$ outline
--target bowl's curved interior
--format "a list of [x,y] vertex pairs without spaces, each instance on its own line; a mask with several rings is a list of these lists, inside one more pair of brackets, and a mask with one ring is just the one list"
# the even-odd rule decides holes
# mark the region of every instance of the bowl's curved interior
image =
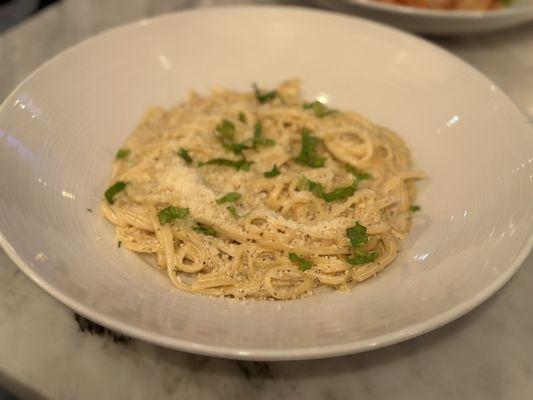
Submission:
[[[229,357],[275,359],[319,357],[363,350],[404,339],[437,326],[464,313],[490,295],[510,277],[531,247],[533,182],[533,134],[518,110],[492,83],[461,61],[415,37],[367,21],[314,11],[267,7],[204,10],[166,16],[116,29],[78,45],[43,66],[12,93],[0,108],[0,224],[2,244],[21,268],[44,289],[88,317],[135,336],[180,349]],[[251,81],[270,86],[288,77],[302,77],[307,98],[325,94],[334,106],[358,111],[376,122],[394,129],[407,141],[417,165],[431,176],[419,185],[419,201],[423,210],[416,216],[413,231],[398,259],[384,273],[348,292],[328,293],[290,302],[245,302],[203,297],[176,291],[165,276],[147,267],[137,256],[117,247],[112,227],[98,211],[114,154],[149,105],[169,106],[184,99],[189,88],[205,91],[216,85],[248,90]]]

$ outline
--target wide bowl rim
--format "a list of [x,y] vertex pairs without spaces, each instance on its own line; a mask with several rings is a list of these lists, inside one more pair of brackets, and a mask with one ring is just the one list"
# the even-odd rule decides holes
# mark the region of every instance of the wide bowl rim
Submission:
[[[529,236],[524,246],[509,263],[509,267],[490,284],[473,296],[442,313],[404,328],[371,338],[353,342],[311,347],[294,348],[289,350],[248,348],[221,346],[190,341],[168,336],[132,326],[127,323],[105,314],[85,305],[39,277],[35,270],[28,265],[10,244],[0,226],[0,245],[13,262],[34,282],[42,289],[74,311],[102,325],[132,337],[169,348],[203,355],[242,360],[283,361],[325,358],[352,354],[379,348],[407,340],[435,329],[464,315],[482,303],[500,289],[516,272],[533,247],[533,228],[530,228]],[[62,58],[67,57],[73,49],[77,49],[94,40],[117,31],[127,30],[140,25],[155,24],[159,21],[187,14],[201,14],[208,10],[212,12],[233,12],[270,9],[274,11],[282,9],[287,12],[329,15],[333,15],[337,18],[350,19],[355,18],[367,24],[380,27],[397,35],[404,35],[433,51],[441,52],[471,71],[483,77],[488,83],[492,83],[486,76],[453,54],[425,40],[408,33],[383,24],[330,11],[288,6],[230,6],[213,8],[195,9],[161,15],[132,22],[114,27],[92,36],[66,49],[45,62],[19,83],[0,105],[0,116],[17,94],[20,88],[49,65]],[[500,94],[521,116],[522,113],[510,98],[502,92]]]

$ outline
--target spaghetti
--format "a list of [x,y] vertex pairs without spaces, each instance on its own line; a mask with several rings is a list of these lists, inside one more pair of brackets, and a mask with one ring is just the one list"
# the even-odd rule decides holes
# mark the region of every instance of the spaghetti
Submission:
[[152,107],[118,153],[114,165],[113,183],[106,192],[101,212],[116,226],[116,235],[123,247],[138,253],[153,255],[157,267],[165,271],[174,285],[181,290],[215,296],[293,299],[312,293],[319,287],[346,289],[375,275],[394,261],[410,228],[415,191],[413,180],[423,177],[423,173],[412,169],[409,152],[401,139],[390,130],[375,125],[355,113],[334,110],[319,102],[303,103],[300,96],[300,83],[290,79],[269,93],[254,86],[254,92],[244,94],[217,88],[208,97],[191,92],[188,101],[169,110]]

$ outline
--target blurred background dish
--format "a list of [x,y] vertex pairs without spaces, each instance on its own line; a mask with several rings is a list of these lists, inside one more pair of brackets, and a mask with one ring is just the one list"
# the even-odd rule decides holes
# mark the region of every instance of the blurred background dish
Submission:
[[[417,4],[421,7],[415,7],[399,4],[400,0],[311,0],[317,5],[339,11],[352,13],[416,33],[436,35],[456,35],[486,32],[506,28],[524,23],[533,20],[533,0],[517,0],[501,7],[492,5],[498,3],[492,2],[483,3],[495,9],[482,10],[476,9],[474,3],[462,4],[469,9],[445,9],[423,7],[427,0],[407,0],[406,4]],[[443,6],[449,4],[449,0],[439,0]]]
[[510,6],[512,0],[373,0],[386,4],[392,4],[402,6],[419,8],[423,9],[446,10],[458,10],[481,11],[486,11],[504,8]]

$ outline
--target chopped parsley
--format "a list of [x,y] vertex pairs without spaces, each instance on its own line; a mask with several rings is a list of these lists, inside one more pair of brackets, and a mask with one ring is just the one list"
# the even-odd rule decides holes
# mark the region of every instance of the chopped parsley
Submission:
[[306,271],[312,267],[312,262],[301,257],[300,257],[295,253],[289,253],[288,258],[289,256],[290,261],[299,265],[298,269],[302,271]]
[[337,188],[331,191],[332,192],[323,193],[322,198],[324,200],[327,202],[330,202],[338,200],[342,200],[352,196],[357,189],[357,181],[353,181],[352,185]]
[[92,213],[94,211],[90,208],[86,208],[87,211]]
[[216,131],[225,139],[232,141],[234,140],[235,132],[235,128],[234,124],[230,121],[226,119],[223,119],[221,123],[216,127]]
[[412,212],[416,212],[420,210],[421,208],[420,206],[416,205],[410,205],[410,211]]
[[252,148],[257,150],[259,146],[269,147],[274,145],[275,141],[271,139],[265,138],[262,133],[262,123],[259,121],[255,124],[254,129],[254,135],[252,141]]
[[303,106],[304,109],[309,109],[313,111],[315,116],[318,118],[322,118],[329,115],[333,114],[337,112],[337,110],[328,108],[326,105],[317,100],[310,103],[304,103]]
[[226,119],[222,119],[224,120],[216,127],[216,131],[221,135],[217,137],[221,142],[222,146],[226,149],[236,154],[242,154],[242,151],[250,147],[244,143],[235,143],[235,125],[230,121]]
[[271,170],[264,173],[263,174],[264,177],[268,178],[272,178],[279,175],[281,172],[275,164]]
[[131,150],[129,149],[119,149],[116,154],[116,159],[122,159],[128,157],[131,152]]
[[324,192],[324,188],[322,184],[314,181],[312,181],[304,177],[303,178],[303,182],[298,186],[302,189],[305,189],[310,191],[316,196],[321,198]]
[[238,155],[242,154],[243,150],[247,149],[250,147],[244,143],[223,143],[223,147],[232,152]]
[[369,263],[375,261],[379,255],[378,251],[374,250],[366,253],[364,252],[360,252],[356,251],[356,253],[353,257],[349,257],[347,258],[347,262],[353,265],[361,265]]
[[354,166],[347,164],[346,167],[346,171],[353,175],[360,181],[369,179],[373,179],[372,178],[371,174],[360,169]]
[[242,197],[240,193],[234,192],[230,192],[228,193],[222,197],[216,200],[217,203],[220,204],[227,202],[234,202],[238,200]]
[[239,121],[246,124],[247,123],[247,119],[245,114],[243,113],[245,112],[239,112],[238,117]]
[[192,157],[189,155],[188,151],[183,148],[180,148],[178,155],[188,164],[191,164],[193,161]]
[[346,229],[346,233],[349,240],[353,249],[355,254],[351,257],[347,257],[347,262],[353,265],[361,265],[369,263],[375,261],[379,255],[379,253],[377,250],[367,251],[361,248],[368,243],[367,228],[358,222],[357,222],[355,226],[350,227]]
[[170,206],[163,209],[158,213],[158,217],[161,225],[168,223],[176,219],[184,219],[189,213],[189,208],[178,208],[174,206]]
[[123,241],[118,241],[117,246],[119,248],[121,248],[122,242]]
[[212,237],[217,237],[218,235],[217,231],[211,227],[203,224],[201,223],[196,223],[196,226],[193,227],[193,231],[194,230],[205,235],[214,236]]
[[224,148],[238,155],[242,155],[243,150],[252,148],[256,150],[261,146],[267,147],[275,145],[275,141],[264,137],[262,131],[262,124],[258,121],[255,125],[253,138],[241,143],[235,142],[235,132],[236,134],[235,126],[231,121],[224,119],[216,128],[216,130],[219,134],[218,138]]
[[358,182],[354,180],[351,185],[343,187],[336,188],[330,192],[325,192],[323,185],[320,183],[312,181],[304,177],[304,188],[312,192],[315,196],[320,198],[327,202],[329,202],[346,199],[354,194],[357,189]]
[[216,158],[210,160],[206,162],[200,162],[197,166],[201,167],[205,165],[213,165],[231,167],[237,169],[235,170],[240,170],[249,171],[251,166],[253,162],[248,161],[243,158],[239,160],[233,160],[222,158]]
[[233,217],[233,218],[237,219],[241,217],[238,214],[234,205],[231,205],[227,207],[227,209]]
[[278,96],[277,92],[274,90],[275,91],[266,92],[262,92],[256,84],[254,82],[253,87],[256,98],[260,104],[263,104],[267,102],[272,100]]
[[126,182],[121,181],[117,181],[116,183],[111,186],[105,191],[104,195],[109,204],[113,204],[114,202],[114,198],[116,194],[124,190],[127,184]]
[[367,243],[368,241],[368,237],[366,231],[367,231],[366,227],[357,222],[355,226],[350,227],[346,229],[346,233],[350,241],[352,248],[356,248]]
[[325,163],[325,157],[319,157],[316,151],[316,147],[319,143],[319,139],[312,135],[311,131],[305,128],[302,130],[301,149],[300,154],[293,160],[302,165],[308,166],[312,168],[316,168],[323,167]]

